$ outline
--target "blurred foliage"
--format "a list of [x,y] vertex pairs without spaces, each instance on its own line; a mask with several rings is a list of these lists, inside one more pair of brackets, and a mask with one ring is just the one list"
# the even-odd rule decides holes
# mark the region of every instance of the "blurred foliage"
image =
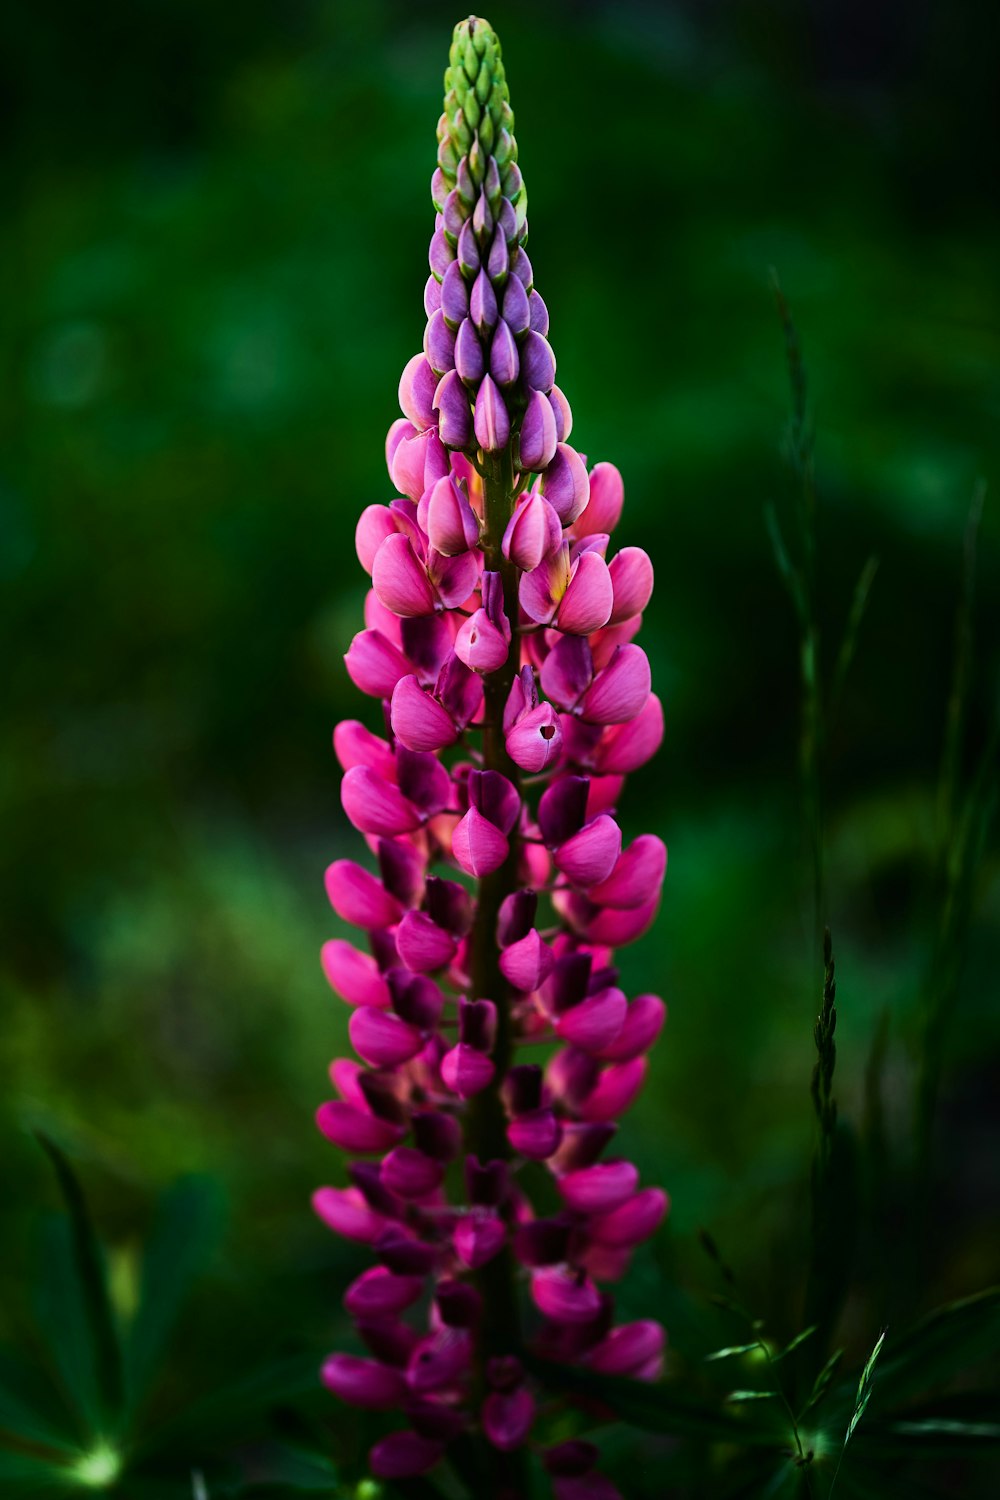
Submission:
[[[1000,511],[986,492],[972,590],[963,585],[963,535],[978,480],[997,488],[1000,375],[997,208],[985,158],[998,140],[997,19],[970,1],[946,7],[761,1],[511,4],[489,13],[504,43],[531,206],[531,253],[582,449],[623,468],[627,502],[619,540],[648,546],[658,577],[643,636],[668,709],[668,740],[656,764],[635,778],[623,808],[628,832],[654,827],[671,845],[666,897],[656,931],[623,959],[625,985],[660,988],[672,1014],[626,1143],[646,1176],[670,1186],[673,1220],[622,1288],[622,1311],[664,1317],[680,1375],[737,1334],[709,1304],[721,1281],[697,1234],[704,1226],[775,1348],[801,1331],[810,1235],[812,1028],[819,1010],[810,835],[800,815],[800,628],[773,561],[765,508],[792,539],[801,488],[788,459],[786,354],[767,279],[776,266],[802,340],[815,438],[815,629],[829,674],[866,558],[880,561],[823,758],[824,910],[837,949],[837,1139],[856,1166],[857,1249],[836,1339],[847,1351],[832,1390],[850,1392],[883,1327],[890,1328],[835,1494],[863,1485],[880,1440],[906,1493],[990,1493],[986,1458],[898,1456],[898,1420],[943,1422],[966,1377],[916,1419],[878,1405],[895,1338],[921,1314],[997,1280],[1000,889],[995,831],[987,834],[1000,640]],[[309,1218],[308,1191],[338,1169],[310,1121],[347,1028],[312,955],[337,926],[322,896],[322,867],[348,848],[328,734],[358,703],[340,662],[364,599],[351,539],[361,505],[390,494],[380,453],[402,363],[419,346],[438,90],[454,13],[438,4],[108,2],[96,10],[45,0],[0,15],[6,213],[0,230],[0,529],[5,731],[0,739],[3,1184],[0,1337],[29,1354],[40,1338],[25,1288],[44,1262],[65,1294],[66,1231],[46,1228],[55,1193],[30,1129],[60,1140],[83,1172],[104,1242],[114,1319],[146,1318],[151,1350],[143,1424],[180,1420],[193,1399],[295,1358],[313,1362],[345,1335],[339,1290],[362,1261]],[[158,1194],[183,1173],[221,1184],[227,1227],[171,1331],[143,1312],[140,1264]],[[261,1431],[218,1428],[218,1443],[244,1438],[238,1472],[280,1485],[295,1452],[327,1451],[353,1486],[373,1424],[316,1399],[267,1394],[282,1461],[260,1458]],[[607,1440],[637,1494],[704,1495],[718,1481],[661,1435]],[[804,1401],[824,1358],[817,1337],[789,1355],[790,1390]],[[749,1467],[743,1494],[776,1494],[786,1478]],[[48,1298],[60,1329],[81,1313]]]

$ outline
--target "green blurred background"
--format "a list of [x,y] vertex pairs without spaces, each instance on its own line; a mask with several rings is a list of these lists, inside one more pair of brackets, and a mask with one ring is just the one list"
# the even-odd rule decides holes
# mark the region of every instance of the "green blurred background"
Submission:
[[[402,364],[420,345],[436,117],[454,10],[437,4],[107,0],[98,8],[41,0],[0,18],[4,194],[0,246],[0,559],[5,664],[0,769],[3,1333],[21,1338],[39,1215],[57,1200],[29,1128],[46,1127],[74,1154],[124,1286],[155,1192],[194,1170],[220,1182],[228,1204],[223,1243],[176,1342],[160,1399],[218,1380],[271,1349],[331,1347],[342,1333],[339,1290],[362,1261],[312,1221],[308,1192],[340,1169],[311,1124],[329,1058],[345,1048],[347,1010],[326,990],[316,951],[337,928],[321,886],[325,863],[357,847],[340,811],[331,727],[360,708],[341,662],[365,596],[352,533],[362,506],[392,497],[381,452]],[[531,211],[531,253],[581,451],[623,469],[627,504],[618,539],[650,550],[658,578],[643,637],[667,711],[667,740],[655,764],[635,777],[622,810],[628,833],[655,829],[671,846],[664,904],[656,929],[623,958],[627,986],[660,989],[671,1015],[624,1143],[674,1200],[669,1228],[638,1256],[623,1307],[662,1310],[683,1347],[683,1316],[718,1285],[696,1231],[711,1230],[752,1306],[781,1334],[797,1330],[813,1120],[808,1093],[818,995],[798,781],[798,636],[763,522],[771,502],[793,536],[797,486],[781,451],[790,406],[783,345],[767,275],[776,266],[803,340],[817,435],[820,630],[830,664],[862,564],[874,552],[880,564],[829,753],[828,910],[838,960],[840,1113],[885,1152],[843,1326],[851,1347],[867,1348],[901,1296],[907,1312],[983,1285],[998,1273],[1000,863],[993,837],[978,870],[961,980],[949,1002],[931,1174],[913,1168],[914,1101],[932,940],[938,795],[967,516],[976,482],[1000,473],[996,16],[978,4],[754,1],[527,5],[508,0],[489,11],[503,42]],[[987,493],[980,538],[963,776],[971,781],[995,717],[1000,631],[1000,508]],[[931,1220],[904,1297],[895,1256],[914,1250],[908,1210],[919,1198]]]

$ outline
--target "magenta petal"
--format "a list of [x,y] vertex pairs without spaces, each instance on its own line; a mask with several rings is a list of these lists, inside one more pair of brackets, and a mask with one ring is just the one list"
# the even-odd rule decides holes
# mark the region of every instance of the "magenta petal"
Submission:
[[538,391],[531,391],[519,432],[518,465],[520,469],[532,472],[541,472],[550,464],[555,454],[559,434],[554,410],[549,397]]
[[656,916],[659,904],[659,890],[651,899],[638,908],[619,910],[609,907],[600,910],[586,920],[586,930],[590,940],[603,946],[620,947],[632,942],[645,933]]
[[579,454],[567,444],[560,442],[557,446],[555,456],[545,471],[542,481],[542,491],[552,505],[563,525],[569,525],[577,520],[587,507],[590,493],[590,484],[584,463]]
[[454,958],[457,948],[457,942],[450,932],[437,925],[427,913],[416,911],[408,911],[400,922],[396,935],[398,953],[409,970],[418,973],[429,973],[445,966]]
[[643,649],[633,643],[617,647],[608,665],[598,675],[584,696],[581,705],[582,718],[589,723],[605,725],[620,725],[636,718],[645,706],[650,694],[651,677],[648,659]]
[[651,1237],[665,1217],[669,1204],[668,1195],[659,1188],[651,1187],[642,1190],[615,1210],[592,1219],[588,1225],[588,1234],[603,1245],[614,1247],[632,1247]]
[[551,971],[554,961],[553,951],[540,936],[536,929],[532,928],[523,938],[507,946],[501,954],[499,960],[500,970],[514,988],[526,993],[533,991],[542,983]]
[[623,1500],[621,1491],[604,1475],[594,1471],[578,1477],[555,1477],[553,1485],[554,1500]]
[[420,824],[419,812],[397,787],[385,781],[366,766],[357,765],[346,771],[341,784],[341,798],[345,813],[355,828],[365,833],[391,836],[416,829]]
[[355,534],[355,542],[357,554],[362,566],[370,576],[375,556],[383,540],[397,530],[396,521],[390,509],[386,505],[371,504],[363,510],[357,524]]
[[[455,556],[477,545],[479,538],[479,522],[468,500],[458,487],[453,477],[449,476],[437,481],[430,491],[427,499],[425,528],[431,547],[446,556]],[[632,552],[639,549],[625,549]]]
[[321,950],[322,965],[329,984],[351,1006],[372,1006],[382,1010],[390,1007],[390,993],[374,959],[369,955],[361,952],[341,938],[326,941]]
[[613,604],[613,589],[608,566],[597,551],[587,551],[579,556],[572,568],[570,580],[557,612],[556,623],[558,629],[574,635],[587,636],[607,623]]
[[402,912],[401,904],[388,893],[376,876],[353,861],[339,859],[329,866],[325,875],[326,891],[332,907],[342,919],[350,924],[368,929],[387,927],[399,922]]
[[438,383],[433,398],[433,409],[438,418],[438,429],[441,442],[450,449],[461,450],[469,446],[472,430],[472,415],[468,395],[457,370],[449,370]]
[[392,1013],[366,1006],[357,1008],[350,1018],[348,1027],[351,1042],[359,1056],[375,1068],[394,1067],[414,1057],[423,1045],[421,1032]]
[[531,1282],[531,1292],[535,1304],[544,1315],[556,1322],[571,1324],[588,1322],[598,1314],[601,1306],[600,1295],[592,1282],[567,1270],[545,1268],[534,1272]]
[[345,656],[345,662],[350,679],[361,692],[377,698],[390,697],[398,681],[411,671],[407,657],[379,631],[373,629],[362,631],[355,635]]
[[391,1481],[419,1476],[429,1471],[442,1457],[445,1451],[445,1444],[442,1440],[426,1437],[414,1431],[404,1430],[391,1433],[374,1444],[369,1453],[369,1461],[372,1472],[377,1478]]
[[558,1016],[555,1022],[556,1033],[562,1040],[570,1042],[588,1052],[599,1053],[614,1041],[620,1032],[627,1012],[627,1001],[623,992],[615,988],[610,988],[589,997]]
[[390,1192],[407,1201],[418,1200],[433,1192],[440,1186],[444,1173],[444,1166],[415,1147],[397,1146],[383,1160],[380,1170],[381,1181]]
[[441,602],[448,609],[459,607],[466,603],[479,581],[481,555],[477,549],[473,549],[449,558],[432,550],[428,558],[428,570]]
[[608,878],[613,871],[621,850],[621,831],[614,819],[608,814],[601,814],[558,848],[554,856],[556,865],[573,883],[586,888]]
[[647,553],[639,547],[625,547],[611,561],[609,568],[614,594],[614,605],[610,619],[610,624],[615,624],[639,614],[646,608],[653,591],[653,567]]
[[502,1221],[494,1214],[474,1212],[458,1220],[453,1235],[454,1248],[460,1260],[471,1269],[479,1268],[497,1255],[506,1240],[506,1230]]
[[492,1080],[495,1070],[493,1063],[485,1054],[464,1043],[459,1043],[442,1057],[440,1068],[442,1078],[449,1089],[463,1099],[469,1098],[485,1089]]
[[485,609],[480,608],[468,619],[464,621],[455,639],[454,652],[467,667],[479,672],[494,672],[507,660],[509,649],[508,640],[489,617]]
[[646,1072],[646,1057],[640,1057],[605,1068],[596,1084],[578,1109],[582,1119],[589,1122],[607,1122],[615,1120],[626,1111],[640,1091]]
[[657,1359],[663,1352],[666,1340],[664,1330],[660,1324],[652,1320],[640,1320],[612,1329],[605,1339],[587,1354],[586,1362],[593,1368],[612,1375],[628,1375],[649,1362]]
[[558,1148],[562,1137],[562,1129],[559,1121],[552,1110],[547,1107],[528,1112],[511,1121],[507,1130],[508,1141],[516,1152],[532,1160],[548,1160]]
[[360,1320],[394,1317],[418,1300],[424,1290],[424,1278],[416,1276],[398,1276],[379,1265],[365,1271],[351,1283],[344,1296],[344,1307],[353,1318]]
[[594,466],[590,474],[590,494],[589,503],[574,524],[574,534],[579,537],[596,533],[613,533],[622,512],[624,494],[622,476],[612,463],[602,462]]
[[544,703],[526,714],[508,731],[505,742],[508,755],[519,768],[534,774],[541,772],[558,761],[562,747],[562,734],[558,715],[549,703]]
[[322,1380],[326,1387],[351,1405],[374,1410],[389,1410],[401,1404],[406,1394],[406,1383],[400,1371],[372,1360],[346,1354],[334,1354],[322,1366]]
[[638,1169],[631,1163],[624,1160],[600,1163],[564,1174],[558,1181],[558,1188],[568,1208],[576,1212],[586,1214],[606,1214],[623,1204],[635,1194],[639,1179]]
[[470,875],[480,878],[500,868],[507,857],[509,850],[508,840],[503,833],[474,807],[470,807],[452,833],[452,853],[460,868]]
[[387,1221],[384,1216],[371,1209],[358,1189],[352,1187],[345,1189],[325,1187],[317,1190],[312,1197],[312,1205],[317,1215],[331,1230],[347,1239],[361,1243],[374,1243],[385,1229]]
[[662,886],[667,864],[667,847],[656,835],[646,834],[637,837],[629,848],[622,853],[611,876],[588,891],[588,897],[594,904],[621,909],[631,909],[646,904]]
[[443,748],[455,742],[458,732],[449,714],[433,696],[422,688],[414,675],[400,677],[392,693],[390,719],[394,734],[408,749],[416,751],[431,751]]
[[396,779],[395,757],[387,741],[374,734],[357,720],[343,720],[336,726],[333,736],[334,751],[343,770],[347,771],[356,766],[364,766],[376,773],[384,781],[391,782]]
[[380,601],[395,614],[402,617],[432,614],[437,600],[424,568],[418,559],[408,538],[398,531],[384,540],[375,556],[372,575],[375,592]]
[[414,1350],[407,1367],[406,1378],[409,1388],[414,1392],[420,1394],[450,1386],[465,1374],[469,1366],[471,1354],[471,1342],[467,1331],[446,1328],[420,1342]]
[[321,1132],[339,1148],[352,1154],[380,1153],[392,1147],[404,1134],[402,1127],[356,1108],[340,1100],[325,1101],[316,1112],[316,1122]]
[[428,428],[433,423],[433,400],[437,379],[423,353],[412,356],[404,368],[399,384],[399,405],[405,416],[418,430]]
[[491,1392],[483,1403],[482,1412],[483,1427],[488,1440],[501,1451],[511,1451],[521,1446],[528,1439],[535,1415],[535,1400],[525,1386],[508,1393],[497,1391]]
[[519,601],[523,610],[534,623],[549,624],[569,584],[570,576],[569,545],[564,543],[546,557],[533,569],[522,574],[519,584]]
[[662,1030],[666,1015],[666,1007],[658,996],[647,994],[638,996],[628,1007],[622,1028],[615,1039],[600,1054],[602,1060],[615,1061],[627,1061],[640,1056],[651,1048]]
[[596,768],[603,773],[626,774],[645,764],[658,750],[663,740],[664,724],[662,705],[656,694],[650,694],[638,717],[631,722],[616,726],[605,733],[598,746],[596,754]]
[[523,570],[531,570],[559,546],[562,539],[561,522],[550,504],[539,492],[528,492],[517,505],[505,530],[502,542],[502,554]]
[[474,412],[474,429],[477,441],[484,452],[495,452],[505,447],[510,437],[510,420],[506,405],[498,387],[489,374],[483,377],[476,398]]
[[543,663],[541,674],[541,685],[548,698],[559,707],[565,710],[572,709],[593,680],[594,668],[591,650],[586,640],[576,635],[565,635],[557,641]]

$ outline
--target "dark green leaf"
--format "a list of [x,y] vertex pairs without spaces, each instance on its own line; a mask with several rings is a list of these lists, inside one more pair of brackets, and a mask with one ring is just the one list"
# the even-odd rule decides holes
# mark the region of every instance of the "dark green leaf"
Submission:
[[221,1216],[220,1196],[216,1185],[207,1178],[186,1178],[170,1188],[161,1201],[144,1254],[139,1307],[131,1329],[126,1352],[130,1389],[130,1404],[134,1407],[151,1381],[193,1277],[202,1266],[215,1240]]
[[27,1455],[0,1450],[0,1491],[6,1500],[18,1500],[23,1497],[46,1493],[66,1493],[72,1487],[66,1470],[48,1461]]
[[107,1284],[103,1253],[93,1227],[83,1190],[66,1156],[50,1137],[39,1131],[36,1136],[53,1165],[70,1219],[74,1263],[82,1292],[93,1353],[97,1393],[104,1414],[109,1418],[121,1408],[124,1390],[121,1352]]
[[656,1433],[699,1438],[742,1445],[770,1447],[788,1442],[788,1434],[772,1419],[753,1424],[735,1413],[731,1414],[713,1404],[699,1400],[672,1384],[652,1384],[603,1375],[582,1368],[529,1358],[530,1369],[542,1382],[587,1402],[602,1419],[610,1414],[638,1428]]
[[818,1325],[813,1324],[794,1337],[785,1348],[776,1355],[772,1356],[772,1363],[783,1359],[801,1346],[816,1333]]
[[744,1355],[751,1352],[760,1350],[760,1342],[756,1340],[751,1343],[721,1348],[705,1356],[706,1363]]
[[8,1351],[0,1352],[0,1445],[4,1444],[4,1432],[21,1440],[39,1444],[57,1450],[72,1452],[79,1446],[76,1435],[68,1426],[65,1413],[59,1411],[54,1399],[54,1393],[32,1368]]
[[939,1387],[996,1355],[1000,1339],[1000,1288],[990,1288],[978,1294],[935,1309],[906,1333],[890,1341],[879,1371],[878,1404],[881,1411],[896,1406]]
[[41,1229],[38,1281],[34,1290],[35,1310],[38,1329],[51,1362],[51,1371],[67,1409],[75,1417],[75,1433],[81,1445],[100,1430],[102,1411],[93,1344],[83,1291],[79,1279],[70,1226],[64,1216],[44,1220]]
[[212,1394],[196,1401],[172,1419],[144,1434],[140,1447],[143,1454],[170,1449],[174,1455],[189,1448],[250,1431],[269,1408],[298,1399],[319,1390],[319,1360],[313,1355],[290,1357],[258,1370]]

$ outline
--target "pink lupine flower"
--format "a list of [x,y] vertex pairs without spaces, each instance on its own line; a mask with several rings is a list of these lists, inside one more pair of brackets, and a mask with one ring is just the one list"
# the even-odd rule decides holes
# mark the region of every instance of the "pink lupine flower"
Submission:
[[[610,1286],[626,1274],[633,1253],[663,1222],[669,1198],[609,1147],[646,1074],[647,1057],[667,1014],[659,997],[620,989],[613,950],[644,933],[657,913],[668,853],[658,836],[642,833],[624,848],[618,814],[626,774],[652,757],[663,738],[663,714],[637,633],[653,587],[653,563],[639,546],[612,547],[625,492],[613,464],[588,465],[571,444],[572,410],[558,386],[547,311],[526,252],[525,199],[499,45],[487,23],[472,17],[456,27],[439,135],[423,348],[405,364],[384,456],[395,495],[363,508],[354,537],[359,561],[371,578],[362,623],[344,658],[352,683],[381,709],[334,731],[344,813],[368,844],[369,863],[338,858],[325,873],[331,907],[362,936],[325,943],[321,963],[332,990],[351,1008],[348,1030],[355,1057],[332,1062],[333,1094],[316,1112],[319,1131],[348,1156],[347,1186],[318,1189],[313,1209],[332,1232],[371,1249],[371,1264],[348,1285],[343,1300],[365,1354],[332,1354],[322,1378],[339,1399],[403,1418],[370,1452],[372,1473],[388,1481],[420,1475],[475,1440],[504,1493],[525,1493],[522,1453],[534,1434],[540,1382],[525,1370],[525,1326],[537,1326],[533,1353],[636,1379],[656,1379],[663,1359],[664,1331],[647,1320],[616,1326]],[[574,1439],[543,1454],[556,1500],[615,1500],[592,1445]],[[531,1205],[529,1161],[552,1178],[547,1215]],[[520,1046],[549,1044],[545,1065],[518,1060]]]

